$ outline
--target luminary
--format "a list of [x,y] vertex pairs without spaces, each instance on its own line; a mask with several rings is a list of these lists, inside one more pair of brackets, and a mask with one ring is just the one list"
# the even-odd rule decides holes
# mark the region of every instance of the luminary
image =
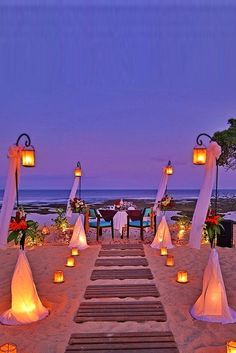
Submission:
[[33,147],[32,146],[29,148],[24,148],[21,152],[21,162],[22,166],[27,167],[35,167],[35,151]]
[[162,256],[166,256],[168,252],[166,247],[161,247],[160,250],[160,255]]
[[0,347],[0,353],[17,353],[17,346],[15,344],[11,343],[6,343],[1,346]]
[[54,272],[54,283],[63,283],[64,281],[64,276],[63,271],[58,270]]
[[193,164],[199,165],[203,165],[206,164],[207,152],[206,147],[195,147],[193,150]]
[[188,276],[187,271],[179,271],[177,274],[177,282],[182,283],[187,283],[188,281]]
[[79,254],[78,248],[72,248],[71,251],[71,255],[74,256],[78,256]]
[[165,168],[165,173],[168,175],[172,175],[173,173],[173,168],[171,164],[171,161],[169,161],[167,166]]
[[227,343],[227,353],[236,353],[236,341],[230,341],[228,342]]
[[174,265],[174,256],[172,255],[167,255],[166,262],[166,266],[173,267]]
[[50,232],[49,228],[45,225],[44,225],[41,231],[42,235],[49,235],[50,233]]
[[66,266],[69,267],[74,267],[75,265],[75,260],[73,256],[71,256],[67,258],[67,261]]

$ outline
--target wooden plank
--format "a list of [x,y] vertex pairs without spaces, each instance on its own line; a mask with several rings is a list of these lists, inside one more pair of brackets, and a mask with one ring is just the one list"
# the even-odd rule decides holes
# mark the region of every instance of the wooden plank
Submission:
[[152,297],[158,297],[159,293],[155,285],[154,284],[150,284],[140,285],[133,284],[131,285],[101,285],[103,286],[95,285],[91,285],[87,287],[84,297],[85,299],[98,298],[107,298],[116,297],[121,298],[130,297],[134,298],[147,297],[151,296]]
[[103,267],[110,266],[108,267],[115,266],[146,266],[144,267],[148,266],[148,262],[146,258],[124,258],[118,259],[120,258],[116,258],[112,259],[97,259],[95,263],[95,267]]
[[102,279],[118,279],[122,280],[127,279],[153,279],[153,276],[150,270],[151,269],[146,268],[144,269],[119,269],[99,270],[94,270],[92,273],[90,278],[92,281]]
[[82,302],[75,317],[75,322],[80,323],[88,321],[116,321],[120,322],[129,321],[135,321],[139,322],[150,321],[156,321],[161,322],[166,321],[166,315],[164,309],[160,301],[138,302],[130,302],[132,301],[125,302],[121,302]]
[[129,243],[127,244],[103,244],[101,248],[103,250],[119,249],[119,250],[136,249],[142,249],[143,251],[143,244],[139,243],[135,244],[131,244]]
[[81,352],[92,353],[96,352],[101,353],[107,353],[111,352],[122,353],[130,353],[134,352],[141,353],[179,353],[178,349],[173,336],[172,332],[135,332],[129,333],[108,333],[72,334],[67,348],[65,353],[72,353]]
[[139,249],[132,249],[128,250],[101,250],[98,255],[100,257],[123,257],[128,256],[126,257],[139,256],[144,257],[145,255],[144,251]]

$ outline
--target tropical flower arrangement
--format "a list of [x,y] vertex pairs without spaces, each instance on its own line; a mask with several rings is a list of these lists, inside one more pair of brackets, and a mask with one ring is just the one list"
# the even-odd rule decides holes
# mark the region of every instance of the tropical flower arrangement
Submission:
[[14,241],[17,246],[18,242],[20,244],[20,248],[24,250],[25,242],[26,240],[29,241],[30,245],[34,245],[39,234],[38,228],[39,224],[38,223],[33,221],[34,220],[26,220],[26,215],[23,208],[21,206],[16,212],[16,213],[15,217],[11,217],[11,219],[9,227],[9,233],[7,241],[9,242]]
[[204,236],[205,240],[211,241],[210,242],[212,248],[214,245],[215,239],[218,234],[220,234],[222,229],[224,229],[223,225],[221,223],[223,219],[224,218],[219,215],[215,214],[215,212],[214,211],[210,209],[208,212],[207,218],[206,218],[204,226]]
[[75,198],[70,200],[70,205],[72,212],[77,213],[81,213],[85,214],[86,212],[87,205],[86,204],[84,200],[80,199],[75,197]]
[[158,201],[158,207],[162,210],[160,211],[164,211],[172,209],[175,205],[173,198],[172,199],[171,195],[166,194],[162,199],[159,203]]

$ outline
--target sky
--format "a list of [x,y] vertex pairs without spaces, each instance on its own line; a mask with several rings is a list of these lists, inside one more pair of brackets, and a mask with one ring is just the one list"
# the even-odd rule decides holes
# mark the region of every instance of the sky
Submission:
[[[162,167],[171,159],[175,171],[170,181],[170,188],[200,188],[203,176],[203,167],[192,166],[192,151],[197,135],[202,132],[210,133],[227,128],[227,120],[231,117],[236,117],[236,40],[236,4],[231,1],[157,1],[139,0],[135,1],[39,1],[1,0],[0,8],[0,188],[4,188],[7,172],[7,149],[23,131],[28,133],[36,150],[36,169],[22,168],[21,188],[27,189],[70,188],[73,178],[73,169],[79,159],[83,169],[83,187],[88,189],[121,188],[154,188],[158,186]],[[220,168],[220,188],[236,188],[236,172],[227,172]]]

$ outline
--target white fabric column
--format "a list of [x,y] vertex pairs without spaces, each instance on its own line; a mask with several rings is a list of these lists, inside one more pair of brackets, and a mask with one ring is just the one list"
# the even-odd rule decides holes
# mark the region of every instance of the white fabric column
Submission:
[[168,176],[165,171],[165,168],[163,168],[162,173],[160,184],[158,190],[156,197],[156,199],[154,205],[153,210],[156,211],[156,215],[159,216],[160,214],[160,208],[158,208],[158,202],[160,202],[164,196],[165,194],[166,189],[168,180]]
[[12,215],[13,210],[16,197],[16,169],[18,173],[18,186],[19,184],[20,165],[21,151],[21,147],[14,145],[9,147],[8,153],[9,163],[7,179],[6,186],[4,192],[3,201],[1,210],[0,215],[0,248],[5,248],[7,244],[7,240],[10,220]]
[[162,219],[157,229],[157,231],[154,239],[151,245],[149,245],[153,248],[160,249],[161,247],[165,247],[169,249],[173,248],[174,247],[171,240],[171,237],[168,225],[166,219],[165,214],[164,216],[163,214]]
[[69,199],[67,204],[66,217],[71,217],[72,215],[72,211],[70,205],[70,200],[75,198],[78,188],[79,185],[80,177],[75,177],[74,181],[70,194]]
[[11,288],[12,297],[11,304],[11,308],[5,312],[0,316],[0,323],[7,325],[17,325],[26,324],[40,320],[44,318],[49,314],[48,310],[42,304],[38,296],[36,288],[34,283],[30,266],[25,253],[23,250],[19,250],[19,255],[12,279]]
[[78,248],[79,250],[83,250],[90,246],[88,246],[85,232],[84,227],[84,216],[83,214],[79,214],[73,230],[73,233],[68,247],[71,248]]
[[223,324],[232,323],[236,322],[236,312],[228,306],[228,303],[224,284],[220,267],[219,261],[218,254],[216,249],[212,249],[209,258],[208,263],[204,271],[202,292],[200,296],[197,300],[190,312],[193,317],[198,320],[221,323]]
[[215,142],[211,142],[207,150],[207,161],[205,167],[205,175],[204,180],[195,209],[193,217],[190,235],[189,245],[193,248],[200,249],[203,225],[204,225],[210,203],[211,196],[214,183],[216,175],[216,159],[218,159],[221,153],[221,147]]

